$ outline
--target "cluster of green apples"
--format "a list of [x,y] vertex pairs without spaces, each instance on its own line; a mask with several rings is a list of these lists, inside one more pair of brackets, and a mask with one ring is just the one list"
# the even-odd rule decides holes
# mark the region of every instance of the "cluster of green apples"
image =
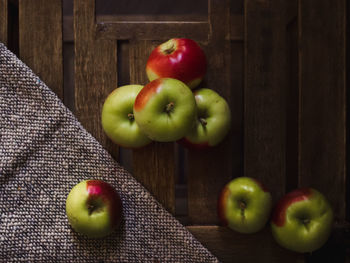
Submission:
[[115,143],[123,147],[132,148],[142,147],[154,141],[165,142],[178,141],[188,147],[200,149],[214,146],[221,142],[228,133],[230,126],[231,115],[229,106],[225,99],[212,89],[202,88],[197,88],[205,76],[207,64],[204,52],[196,42],[190,39],[178,38],[171,39],[155,48],[151,53],[146,64],[146,72],[150,82],[146,85],[128,85],[117,88],[105,100],[102,111],[102,126],[107,136]]
[[256,179],[248,177],[238,177],[229,182],[223,189],[218,200],[218,216],[223,224],[236,231],[242,233],[254,233],[260,231],[266,224],[270,220],[271,231],[277,243],[290,250],[301,253],[310,252],[314,251],[322,247],[328,239],[331,233],[333,221],[333,211],[329,202],[323,194],[313,188],[301,188],[291,191],[281,198],[273,208],[272,196],[266,187]]

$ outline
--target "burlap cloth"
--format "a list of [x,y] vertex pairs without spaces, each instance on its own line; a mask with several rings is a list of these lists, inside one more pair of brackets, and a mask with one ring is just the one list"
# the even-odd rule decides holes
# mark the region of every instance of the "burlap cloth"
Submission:
[[[127,171],[123,169],[81,125],[73,115],[47,86],[23,63],[0,42],[0,262],[183,262],[217,262],[216,258],[205,248],[140,185]],[[81,180],[91,178],[102,179],[112,184],[120,193],[124,209],[123,222],[119,231],[104,239],[89,239],[76,233],[70,228],[65,213],[65,200],[71,188]]]

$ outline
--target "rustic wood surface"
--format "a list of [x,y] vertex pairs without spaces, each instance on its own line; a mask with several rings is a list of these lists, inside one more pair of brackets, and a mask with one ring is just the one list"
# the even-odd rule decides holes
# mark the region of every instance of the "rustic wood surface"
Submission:
[[260,232],[255,234],[241,234],[233,231],[225,227],[215,226],[187,226],[188,230],[198,239],[211,251],[218,257],[221,262],[234,262],[238,263],[255,262],[275,262],[277,263],[282,262],[299,263],[304,262],[303,256],[304,255],[288,251],[278,246],[276,242],[274,241],[269,228],[267,227]]
[[109,93],[117,87],[117,45],[116,41],[108,40],[96,40],[95,17],[95,0],[74,0],[74,24],[75,64],[75,113],[79,120],[90,133],[111,153],[113,157],[117,158],[118,154],[118,147],[107,138],[102,129],[100,117],[103,104]]
[[19,54],[21,58],[62,100],[63,96],[63,79],[62,34],[62,0],[56,0],[50,1],[50,5],[45,4],[47,0],[23,0],[19,2]]
[[346,108],[345,63],[346,13],[345,0],[334,1],[324,0],[317,1],[299,1],[299,24],[300,50],[300,101],[300,173],[299,178],[301,186],[311,186],[319,190],[329,198],[337,218],[345,219],[345,172],[346,158],[345,154],[346,124]]
[[299,64],[298,31],[298,10],[297,1],[288,1],[286,22],[287,21],[286,31],[287,43],[286,50],[287,48],[287,63],[286,61],[287,72],[286,81],[287,79],[286,92],[286,136],[286,191],[288,192],[298,187],[299,161],[299,106],[300,108],[299,99]]
[[285,13],[283,3],[284,1],[277,0],[267,1],[245,0],[245,69],[244,110],[244,172],[246,176],[257,178],[266,185],[271,192],[275,201],[283,195],[285,191],[285,112],[284,92],[285,80]]
[[121,20],[120,22],[106,23],[101,23],[97,24],[97,37],[104,39],[121,39],[156,40],[162,39],[163,40],[169,39],[175,37],[184,37],[191,38],[198,41],[203,41],[207,40],[209,27],[207,22],[194,21],[184,22],[158,21],[154,22],[130,21],[125,22]]

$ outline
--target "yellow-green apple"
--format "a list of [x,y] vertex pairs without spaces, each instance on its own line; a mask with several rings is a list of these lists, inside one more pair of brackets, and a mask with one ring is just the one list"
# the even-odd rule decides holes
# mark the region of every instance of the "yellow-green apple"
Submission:
[[192,91],[182,82],[178,80],[170,78],[161,78],[150,82],[139,93],[136,98],[134,106],[134,114],[136,122],[144,133],[153,140],[162,142],[175,141],[181,138],[190,131],[194,124],[196,115],[196,103]]
[[194,40],[183,38],[175,38],[163,43],[154,49],[149,56],[146,66],[146,72],[150,81],[160,78],[168,77],[177,79],[182,81],[192,89],[199,85],[205,75],[207,66],[205,54],[198,44]]
[[119,195],[115,189],[109,184],[101,180],[86,180],[79,183],[73,187],[68,196],[66,202],[66,212],[69,222],[74,230],[89,237],[97,238],[106,236],[119,226],[122,216],[122,203]]
[[226,136],[230,128],[231,114],[229,106],[225,99],[212,89],[203,88],[194,91],[197,108],[197,120],[194,128],[183,138],[178,142],[188,148],[201,149],[214,146],[220,143]]
[[248,177],[237,177],[229,182],[223,189],[218,200],[218,215],[222,224],[240,233],[255,233],[262,229],[266,224],[269,218],[272,206],[272,198],[270,193],[258,180]]
[[144,146],[150,143],[151,141],[140,129],[135,121],[133,111],[133,106],[137,95],[144,86],[139,85],[127,85],[115,89],[107,98],[104,103],[102,111],[102,125],[106,134],[112,141],[121,146],[132,148],[136,148]]
[[274,238],[280,245],[290,250],[302,253],[307,252],[311,252],[321,247],[327,240],[331,234],[333,219],[333,212],[330,204],[322,193],[312,188],[300,188],[302,189],[297,189],[287,194],[279,200],[273,211],[271,222],[271,227]]

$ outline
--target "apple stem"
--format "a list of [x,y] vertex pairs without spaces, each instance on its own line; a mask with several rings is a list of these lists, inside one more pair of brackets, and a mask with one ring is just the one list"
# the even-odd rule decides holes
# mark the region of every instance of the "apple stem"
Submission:
[[310,219],[303,219],[302,221],[304,225],[306,225],[310,223]]
[[132,121],[134,120],[134,114],[130,113],[127,115],[129,120]]
[[203,125],[201,126],[206,126],[207,125],[207,121],[203,118],[199,118],[199,122]]
[[94,212],[95,208],[95,206],[90,204],[88,206],[88,214],[90,215]]
[[241,210],[241,214],[244,218],[245,216],[244,212],[246,207],[246,203],[244,201],[240,201],[239,205]]
[[171,103],[167,104],[165,110],[167,114],[168,112],[168,114],[173,110],[174,106],[174,102],[169,102]]
[[174,41],[169,40],[169,41],[163,44],[163,53],[167,55],[172,54],[175,50],[175,46],[173,42]]

